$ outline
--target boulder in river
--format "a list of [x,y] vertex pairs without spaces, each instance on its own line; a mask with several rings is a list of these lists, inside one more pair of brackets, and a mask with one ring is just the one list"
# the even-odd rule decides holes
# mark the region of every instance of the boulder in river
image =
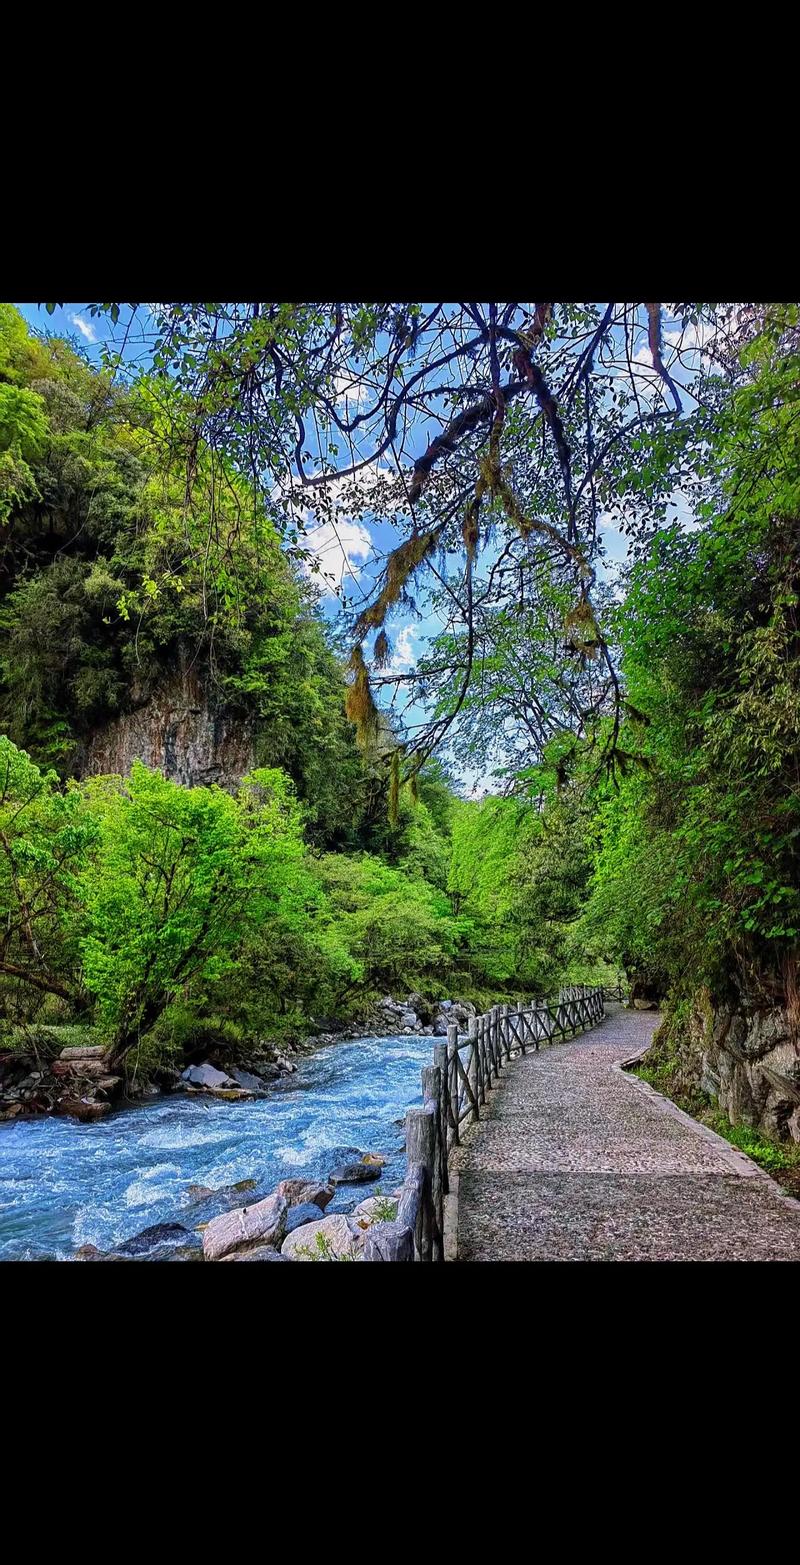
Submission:
[[241,1195],[247,1196],[257,1188],[257,1181],[253,1179],[244,1179],[234,1184],[215,1188],[202,1185],[193,1184],[186,1187],[184,1194],[185,1203],[192,1206],[202,1205],[208,1209],[205,1214],[209,1217],[217,1215],[220,1209],[228,1209],[242,1205]]
[[288,1209],[287,1203],[283,1197],[275,1193],[249,1207],[237,1208],[212,1219],[206,1227],[203,1236],[203,1249],[207,1260],[218,1260],[232,1251],[252,1246],[258,1243],[275,1246],[279,1244],[284,1234]]
[[190,1085],[208,1088],[216,1088],[235,1087],[236,1083],[233,1079],[207,1062],[199,1065],[192,1065],[183,1071],[181,1079]]
[[186,1189],[186,1197],[189,1203],[194,1203],[205,1200],[213,1196],[217,1193],[214,1188],[196,1184],[190,1184]]
[[343,1214],[333,1214],[297,1228],[284,1239],[281,1248],[281,1255],[290,1259],[303,1261],[326,1260],[354,1260],[360,1251],[364,1240],[364,1233]]
[[62,1099],[55,1104],[54,1111],[58,1115],[67,1115],[83,1122],[91,1122],[101,1119],[111,1112],[112,1106],[109,1101],[92,1101],[81,1099]]
[[277,1187],[277,1193],[287,1201],[290,1207],[312,1203],[319,1209],[324,1210],[333,1198],[335,1192],[331,1185],[299,1178],[288,1178],[281,1181]]
[[176,1251],[187,1252],[194,1252],[197,1259],[202,1248],[201,1242],[196,1234],[177,1223],[165,1223],[151,1226],[115,1247],[111,1254],[131,1259],[148,1260],[169,1259]]
[[290,1207],[286,1223],[286,1230],[287,1234],[291,1232],[296,1228],[310,1223],[319,1221],[321,1214],[321,1208],[314,1202],[305,1202]]
[[365,1154],[362,1149],[352,1146],[336,1145],[325,1149],[323,1155],[325,1159],[332,1167],[339,1164],[361,1161]]
[[339,1165],[329,1173],[328,1178],[329,1182],[334,1185],[357,1184],[368,1182],[378,1179],[381,1175],[381,1166],[359,1162]]
[[230,1076],[237,1085],[252,1094],[266,1094],[268,1090],[268,1084],[261,1076],[235,1067],[231,1067]]

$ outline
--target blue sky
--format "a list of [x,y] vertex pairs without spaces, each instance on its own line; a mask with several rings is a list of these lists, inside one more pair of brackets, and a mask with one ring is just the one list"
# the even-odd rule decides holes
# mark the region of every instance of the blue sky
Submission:
[[[339,511],[333,525],[319,520],[310,512],[304,516],[308,534],[302,543],[313,549],[328,580],[315,575],[316,583],[323,589],[322,606],[328,618],[335,619],[341,604],[333,589],[340,585],[348,602],[355,603],[368,594],[381,569],[385,556],[398,541],[394,526],[373,515],[359,520]],[[65,303],[48,316],[43,306],[23,303],[16,305],[30,325],[76,341],[92,361],[99,364],[104,345],[125,346],[125,359],[147,361],[150,349],[146,307],[141,307],[133,323],[124,308],[115,328],[107,317],[91,318],[86,303]],[[410,669],[429,641],[444,626],[424,607],[420,619],[406,611],[389,621],[386,628],[393,648],[392,670],[399,672]],[[614,567],[624,561],[629,544],[608,518],[601,520],[606,560],[600,571],[613,577]],[[677,493],[675,517],[689,527],[694,524],[684,497]],[[409,452],[413,459],[425,447],[428,436],[421,428],[412,434]],[[635,355],[642,363],[643,375],[653,375],[645,346]],[[425,714],[412,706],[405,713],[407,723],[421,722]],[[463,781],[484,786],[488,780],[471,775]],[[665,343],[669,346],[671,322],[664,322]],[[678,377],[685,385],[692,377],[685,371]],[[641,390],[647,396],[648,386],[643,379]],[[492,562],[485,555],[484,566]]]

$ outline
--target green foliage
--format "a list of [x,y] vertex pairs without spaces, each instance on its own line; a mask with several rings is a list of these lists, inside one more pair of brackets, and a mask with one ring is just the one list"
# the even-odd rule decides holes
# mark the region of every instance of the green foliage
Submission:
[[378,1196],[374,1198],[375,1203],[373,1209],[373,1221],[387,1222],[396,1220],[398,1209],[398,1202],[385,1196]]
[[76,932],[76,911],[80,903],[79,878],[96,841],[97,827],[78,790],[60,791],[55,773],[44,773],[4,735],[0,738],[0,974],[40,992],[78,999]]
[[[675,1001],[748,975],[787,971],[800,951],[800,542],[797,309],[754,305],[749,342],[737,341],[729,375],[706,374],[698,412],[687,419],[635,418],[630,386],[590,390],[597,446],[623,432],[609,399],[630,403],[632,421],[597,473],[597,503],[637,526],[624,600],[566,562],[554,568],[547,541],[564,520],[563,467],[541,434],[540,402],[509,399],[503,433],[505,471],[521,512],[544,517],[552,533],[503,534],[499,487],[484,494],[477,540],[458,511],[430,530],[448,489],[443,464],[420,495],[420,524],[391,555],[378,610],[406,595],[422,555],[444,543],[440,584],[445,627],[418,670],[433,723],[446,723],[458,702],[458,759],[483,775],[494,764],[509,793],[466,802],[436,760],[407,776],[413,750],[374,705],[364,653],[355,655],[350,678],[296,560],[304,555],[287,500],[242,478],[256,448],[259,472],[277,475],[298,420],[336,387],[314,363],[319,344],[344,332],[360,368],[397,338],[414,357],[416,310],[363,304],[339,322],[334,305],[290,304],[234,310],[227,349],[208,332],[218,306],[170,306],[152,373],[129,387],[115,362],[100,372],[59,339],[32,336],[12,306],[0,306],[0,676],[0,783],[0,969],[3,1003],[16,1020],[23,986],[49,1004],[94,1004],[97,1023],[121,1055],[138,1043],[143,1061],[201,1046],[211,1024],[234,1047],[303,1034],[316,1018],[357,1018],[381,992],[458,993],[484,1004],[509,992],[548,993],[563,981],[598,981],[620,966]],[[217,788],[181,788],[137,764],[130,777],[69,783],[87,740],[190,664],[205,688],[254,738],[258,768],[235,797]],[[228,394],[255,362],[274,365],[273,348],[284,368],[254,442],[248,414]],[[675,471],[702,502],[691,530],[664,522]],[[597,328],[599,306],[560,306],[559,327],[576,344]],[[447,570],[451,544],[468,546],[471,624],[453,610],[464,584]],[[565,438],[574,438],[587,415],[582,396],[564,410]],[[453,452],[454,471],[471,472],[480,441]],[[575,520],[582,549],[589,538],[588,489]],[[685,308],[684,331],[718,307]],[[552,321],[542,336],[541,359],[555,352]],[[350,717],[370,732],[361,752]]]
[[301,822],[288,780],[280,772],[261,770],[246,779],[236,799],[217,787],[184,789],[135,762],[129,779],[100,778],[84,785],[83,794],[100,828],[99,848],[80,885],[86,922],[80,948],[88,990],[96,997],[100,1014],[113,1039],[113,1052],[123,1055],[137,1036],[148,1032],[167,1005],[191,982],[218,981],[230,970],[245,933],[272,916],[293,883],[293,872],[302,855]]
[[427,992],[443,983],[443,977],[450,969],[458,944],[459,925],[452,915],[448,898],[422,879],[412,878],[371,855],[362,854],[351,857],[324,855],[315,867],[328,904],[329,928],[350,956],[361,983],[369,993],[401,992],[417,989]]
[[626,599],[616,615],[630,706],[619,741],[628,756],[643,762],[594,794],[601,847],[581,932],[588,942],[605,941],[634,973],[673,993],[674,1002],[708,984],[715,992],[784,972],[796,957],[800,940],[800,548],[800,430],[797,419],[798,353],[795,306],[764,306],[759,328],[742,350],[738,390],[715,409],[707,450],[709,490],[696,531],[662,527],[630,574]]
[[704,1117],[706,1123],[714,1130],[743,1152],[760,1166],[772,1174],[800,1166],[800,1148],[790,1148],[772,1141],[751,1127],[744,1125],[732,1125],[723,1113],[711,1110]]
[[48,435],[48,427],[43,399],[29,390],[0,383],[0,451],[14,450],[27,460],[39,452]]
[[303,1257],[306,1261],[317,1262],[348,1262],[356,1260],[356,1255],[345,1253],[340,1255],[335,1252],[325,1233],[319,1232],[315,1235],[315,1245],[297,1245],[295,1254]]

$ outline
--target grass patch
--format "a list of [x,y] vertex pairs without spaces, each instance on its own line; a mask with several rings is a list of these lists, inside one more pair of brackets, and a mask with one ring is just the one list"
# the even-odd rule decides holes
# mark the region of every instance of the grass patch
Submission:
[[712,1105],[701,1118],[704,1122],[770,1173],[796,1169],[800,1173],[800,1145],[792,1146],[776,1142],[757,1130],[746,1125],[733,1126],[722,1111]]

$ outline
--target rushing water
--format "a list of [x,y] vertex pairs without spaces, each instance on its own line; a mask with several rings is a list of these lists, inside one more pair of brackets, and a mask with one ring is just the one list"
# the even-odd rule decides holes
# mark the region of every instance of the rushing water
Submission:
[[381,1180],[367,1186],[340,1188],[329,1210],[347,1210],[365,1196],[394,1189],[404,1176],[403,1131],[396,1123],[409,1104],[421,1101],[420,1068],[432,1060],[433,1038],[416,1035],[384,1038],[362,1038],[325,1047],[299,1065],[296,1073],[277,1082],[266,1098],[239,1103],[176,1094],[141,1107],[122,1110],[93,1125],[49,1117],[0,1124],[0,1259],[68,1258],[78,1246],[89,1243],[106,1250],[158,1221],[193,1221],[185,1211],[189,1183],[218,1187],[254,1177],[262,1194],[288,1175],[325,1176],[340,1149],[380,1152],[388,1159]]

